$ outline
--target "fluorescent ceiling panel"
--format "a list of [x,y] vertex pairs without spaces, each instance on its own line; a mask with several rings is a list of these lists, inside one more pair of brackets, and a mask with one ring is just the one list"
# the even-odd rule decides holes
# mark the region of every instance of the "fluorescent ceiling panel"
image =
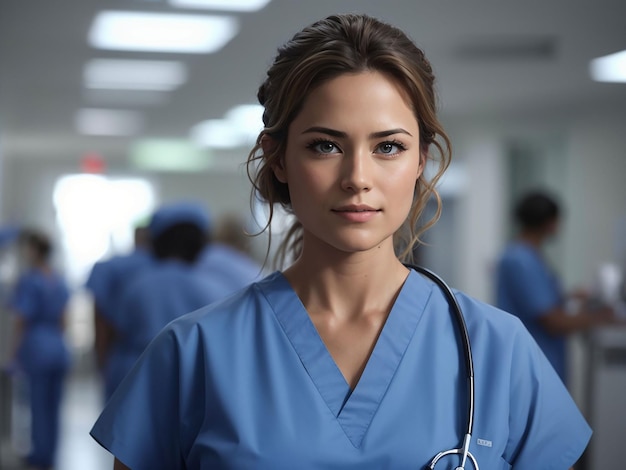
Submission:
[[212,164],[211,154],[206,150],[200,149],[187,140],[167,139],[142,139],[131,146],[129,157],[130,162],[138,169],[156,171],[163,171],[186,172],[204,170],[209,169]]
[[202,122],[193,127],[190,133],[192,140],[198,145],[202,147],[220,148],[220,149],[241,147],[250,145],[254,143],[259,133],[263,128],[262,116],[264,109],[261,105],[246,104],[233,107],[225,114],[224,119],[213,119]]
[[237,19],[229,16],[154,13],[116,11],[103,11],[98,13],[93,22],[88,35],[89,45],[101,49],[164,52],[195,53],[211,53],[220,49],[226,44],[238,33],[239,27]]
[[225,119],[230,122],[233,127],[249,141],[255,141],[261,131],[264,127],[263,120],[264,106],[253,104],[247,104],[245,105],[239,105],[232,108],[225,114]]
[[189,8],[206,9],[230,11],[247,11],[245,12],[257,11],[265,7],[271,0],[169,0],[170,5],[177,7]]
[[86,108],[78,111],[75,117],[75,123],[77,131],[82,134],[89,135],[112,136],[128,136],[136,134],[143,128],[143,119],[140,113],[134,111],[90,108]]
[[241,136],[228,120],[222,119],[212,119],[201,122],[192,128],[190,134],[191,140],[201,147],[207,147],[221,149],[234,148],[242,145],[242,140]]
[[187,79],[187,70],[185,64],[179,61],[115,59],[93,59],[86,64],[83,71],[84,86],[93,89],[115,89],[138,90],[171,91],[182,85]]
[[626,50],[594,59],[590,63],[590,73],[593,80],[601,82],[626,82]]

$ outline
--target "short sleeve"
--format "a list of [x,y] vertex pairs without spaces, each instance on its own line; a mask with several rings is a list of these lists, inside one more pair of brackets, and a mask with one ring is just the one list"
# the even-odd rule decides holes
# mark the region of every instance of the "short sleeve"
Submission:
[[505,458],[517,470],[536,470],[538,462],[550,462],[551,466],[543,467],[557,470],[570,468],[579,458],[587,445],[591,435],[591,430],[563,383],[530,335],[523,329],[515,337],[515,354],[511,368],[510,433]]
[[25,319],[31,319],[36,315],[37,290],[32,277],[26,274],[21,276],[15,286],[9,301],[9,307],[14,311],[16,315]]
[[516,310],[532,317],[542,316],[549,310],[559,305],[561,301],[559,292],[555,285],[555,281],[546,267],[537,260],[527,254],[523,257],[518,254],[507,259],[502,262],[500,274],[503,285],[510,290],[510,294],[516,305]]
[[[110,277],[109,273],[110,269],[110,261],[102,261],[95,264],[92,269],[85,284],[86,289],[91,292],[96,303],[101,309],[106,303],[109,297],[110,284]],[[105,314],[109,312],[101,312]]]
[[90,432],[91,436],[122,462],[133,470],[151,470],[160,468],[173,470],[185,468],[180,443],[181,417],[179,411],[179,387],[180,377],[178,343],[172,330],[166,330],[150,344],[133,369],[120,385],[108,403]]

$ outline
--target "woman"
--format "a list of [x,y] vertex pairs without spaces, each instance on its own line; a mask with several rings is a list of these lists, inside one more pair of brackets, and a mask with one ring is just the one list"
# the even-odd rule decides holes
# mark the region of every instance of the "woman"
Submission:
[[[116,456],[116,469],[178,468],[345,469],[424,468],[440,450],[458,446],[464,437],[467,383],[447,299],[434,283],[404,266],[396,255],[393,243],[405,235],[403,256],[410,252],[419,235],[414,228],[429,197],[438,198],[434,186],[449,162],[448,139],[437,119],[432,69],[422,53],[400,30],[365,15],[336,15],[304,28],[280,49],[257,96],[265,108],[263,129],[248,160],[256,192],[271,205],[280,203],[295,214],[297,221],[283,247],[297,256],[293,264],[225,300],[173,322],[155,339],[93,428],[92,435]],[[476,412],[473,438],[466,442],[483,469],[569,468],[580,455],[591,433],[560,381],[518,320],[457,292],[473,343],[476,380]],[[423,172],[428,161],[440,156],[439,173],[430,181]],[[438,468],[456,468],[462,461],[455,455],[444,457]]]
[[20,234],[20,242],[27,268],[18,280],[10,301],[10,307],[15,315],[15,362],[27,378],[30,401],[31,421],[31,451],[27,458],[28,465],[35,469],[49,469],[53,467],[58,442],[61,399],[64,380],[70,364],[69,351],[64,340],[64,315],[69,296],[69,292],[64,280],[50,265],[51,244],[45,234],[28,230]]

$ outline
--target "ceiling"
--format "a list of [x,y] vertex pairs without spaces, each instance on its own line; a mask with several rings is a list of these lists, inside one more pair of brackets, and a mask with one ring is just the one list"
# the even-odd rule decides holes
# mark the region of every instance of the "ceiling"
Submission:
[[[131,138],[79,136],[74,126],[74,114],[82,107],[104,107],[140,110],[146,123],[142,136],[186,138],[192,125],[209,118],[220,118],[233,105],[254,102],[256,90],[278,46],[304,25],[334,12],[365,12],[400,26],[424,49],[436,71],[444,118],[499,117],[518,115],[534,116],[549,113],[586,113],[626,107],[626,84],[595,83],[588,76],[588,61],[593,58],[626,49],[626,3],[622,0],[525,0],[521,2],[504,2],[500,0],[478,0],[463,2],[447,0],[274,0],[260,12],[235,14],[241,23],[241,32],[221,50],[209,55],[117,52],[92,49],[85,39],[95,13],[103,9],[163,11],[182,11],[166,5],[166,1],[100,0],[1,0],[0,5],[0,150],[5,158],[77,158],[87,152],[97,152],[109,159],[123,158]],[[142,93],[132,93],[124,100],[109,104],[86,94],[82,84],[83,65],[91,58],[130,58],[177,59],[187,63],[190,78],[183,86],[162,96],[161,103],[136,104]]]

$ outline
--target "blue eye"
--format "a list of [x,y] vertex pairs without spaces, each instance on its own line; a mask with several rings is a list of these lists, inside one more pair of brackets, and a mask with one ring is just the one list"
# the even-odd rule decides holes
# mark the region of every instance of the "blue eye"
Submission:
[[316,140],[307,145],[307,148],[321,154],[327,154],[338,153],[339,151],[338,147],[332,142],[327,140]]
[[406,147],[402,143],[394,141],[387,142],[383,142],[377,147],[377,151],[382,154],[387,155],[394,155],[401,152],[406,150]]

